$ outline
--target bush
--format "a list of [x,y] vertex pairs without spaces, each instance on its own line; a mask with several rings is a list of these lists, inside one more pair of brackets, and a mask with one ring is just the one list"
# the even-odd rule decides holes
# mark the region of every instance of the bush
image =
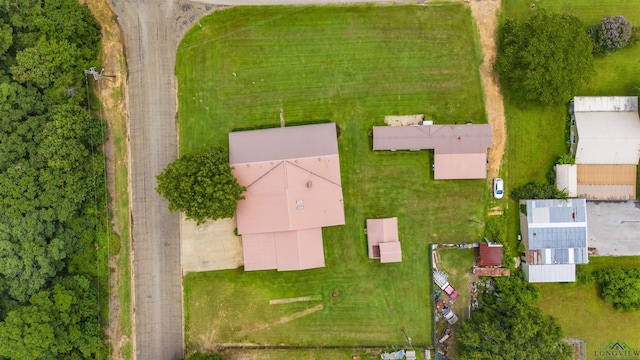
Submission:
[[596,272],[595,277],[599,285],[601,295],[604,300],[611,302],[616,309],[629,311],[634,310],[640,310],[640,269],[603,269]]
[[505,221],[503,216],[488,216],[485,225],[485,229],[484,236],[492,242],[503,243],[506,237],[506,228]]
[[575,157],[571,154],[567,153],[560,156],[556,162],[556,164],[562,165],[566,164],[573,165],[575,164]]
[[555,185],[547,184],[539,184],[531,182],[516,188],[511,192],[511,197],[516,201],[520,200],[531,199],[567,199],[568,195],[566,191],[561,191],[556,188]]
[[505,216],[487,216],[485,223],[484,237],[490,241],[495,243],[499,243],[503,245],[503,267],[512,269],[515,268],[515,261],[511,255],[512,253],[510,245],[506,238],[506,220]]
[[592,26],[589,30],[589,34],[592,40],[593,50],[594,53],[609,53],[625,47],[629,45],[632,39],[633,33],[633,27],[631,22],[622,16],[613,16],[611,17],[604,17],[600,24]]

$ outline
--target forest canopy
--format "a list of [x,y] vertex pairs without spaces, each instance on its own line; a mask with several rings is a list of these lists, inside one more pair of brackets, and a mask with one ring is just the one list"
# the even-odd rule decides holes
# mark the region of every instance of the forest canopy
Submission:
[[21,359],[46,358],[104,358],[99,316],[99,292],[104,291],[106,264],[99,247],[107,235],[104,184],[104,158],[100,150],[103,140],[104,124],[87,110],[88,98],[83,70],[95,64],[99,47],[100,31],[87,6],[79,4],[77,0],[23,0],[1,2],[0,9],[0,167],[0,339],[0,358]]

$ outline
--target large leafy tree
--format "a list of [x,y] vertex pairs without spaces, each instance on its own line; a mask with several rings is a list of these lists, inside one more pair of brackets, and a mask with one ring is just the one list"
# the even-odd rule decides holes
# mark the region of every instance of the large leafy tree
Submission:
[[236,211],[237,201],[243,199],[242,192],[246,189],[239,185],[237,180],[231,172],[227,153],[223,148],[217,147],[203,152],[183,155],[177,160],[169,164],[157,178],[157,191],[168,200],[170,211],[182,211],[188,219],[196,220],[199,224],[209,219],[213,220],[232,217]]
[[479,308],[475,311],[470,319],[465,321],[460,325],[457,337],[459,348],[459,359],[475,359],[480,360],[509,359],[552,360],[570,359],[571,355],[570,347],[561,340],[562,332],[555,319],[550,316],[543,314],[541,310],[534,305],[539,296],[539,291],[518,276],[495,278],[495,289],[485,293],[481,299]]
[[574,16],[540,11],[525,21],[507,19],[499,32],[499,49],[494,67],[504,85],[519,98],[536,101],[545,104],[565,102],[572,97],[580,86],[589,82],[595,73],[591,40],[582,22]]
[[640,309],[640,269],[615,269],[604,269],[596,272],[595,277],[599,285],[601,296],[606,300],[612,303],[616,309],[631,311]]

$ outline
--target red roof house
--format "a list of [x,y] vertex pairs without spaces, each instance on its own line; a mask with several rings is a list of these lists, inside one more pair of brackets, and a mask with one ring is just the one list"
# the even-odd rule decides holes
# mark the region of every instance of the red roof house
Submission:
[[445,125],[429,125],[397,126],[373,126],[373,150],[410,150],[414,151],[430,149],[434,149],[434,179],[475,179],[486,178],[487,164],[487,151],[492,142],[491,128],[489,124]]
[[489,244],[485,243],[480,243],[480,266],[501,266],[503,257],[503,248],[502,244],[495,244],[493,243]]
[[257,270],[276,269],[280,271],[297,270],[324,267],[324,253],[321,227],[345,224],[338,152],[336,125],[332,123],[235,132],[229,133],[229,144],[230,164],[239,183],[247,188],[244,200],[239,201],[236,214],[238,232],[242,237],[245,270]]
[[380,259],[380,263],[401,262],[402,260],[402,253],[398,235],[398,228],[397,217],[392,218],[378,219],[366,219],[367,229],[368,250],[369,258],[374,259]]

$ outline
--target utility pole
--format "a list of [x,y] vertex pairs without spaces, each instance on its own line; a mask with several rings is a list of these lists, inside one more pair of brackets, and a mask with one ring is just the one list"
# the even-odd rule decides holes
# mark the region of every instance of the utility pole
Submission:
[[84,70],[85,77],[87,75],[92,75],[95,81],[103,78],[106,77],[115,77],[115,75],[104,75],[104,68],[101,69],[100,73],[98,73],[95,69],[95,67],[88,68],[90,69],[88,70]]

